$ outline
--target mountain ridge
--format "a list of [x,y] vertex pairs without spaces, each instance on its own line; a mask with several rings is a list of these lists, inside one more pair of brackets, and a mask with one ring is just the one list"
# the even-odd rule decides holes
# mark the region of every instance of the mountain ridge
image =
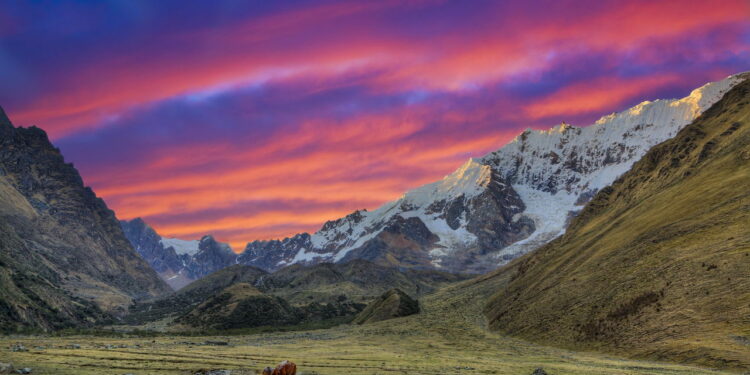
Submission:
[[124,314],[128,305],[134,300],[167,293],[169,289],[137,254],[122,233],[113,211],[88,187],[72,164],[66,163],[59,150],[52,145],[44,131],[36,127],[15,127],[0,108],[0,192],[0,268],[0,329],[8,330],[32,328],[52,329],[78,325],[87,325]]
[[127,238],[139,254],[156,270],[160,277],[174,289],[179,289],[193,281],[236,263],[237,256],[231,249],[228,244],[217,241],[210,235],[205,235],[199,240],[185,240],[162,237],[140,217],[130,220],[121,220],[120,224]]
[[[471,159],[454,172],[442,180],[408,191],[398,200],[386,203],[374,211],[358,210],[344,217],[326,222],[315,234],[302,233],[280,240],[249,242],[237,262],[257,266],[271,271],[290,264],[346,261],[352,253],[369,254],[369,259],[404,267],[436,268],[454,272],[486,272],[544,244],[564,233],[566,224],[598,190],[612,182],[653,146],[671,137],[722,97],[724,93],[741,81],[741,73],[698,88],[682,99],[646,101],[624,111],[604,116],[590,126],[578,128],[564,123],[543,131],[527,130],[503,147],[478,159]],[[473,200],[490,186],[503,186],[504,193],[482,203],[498,206],[492,215],[483,214],[483,210],[472,206]],[[483,243],[480,238],[486,229],[510,240],[499,243]],[[492,223],[489,227],[468,227],[471,220]],[[399,223],[395,237],[385,229],[393,228],[394,220]],[[404,258],[406,250],[418,255]],[[487,184],[488,178],[494,179],[496,184]]]

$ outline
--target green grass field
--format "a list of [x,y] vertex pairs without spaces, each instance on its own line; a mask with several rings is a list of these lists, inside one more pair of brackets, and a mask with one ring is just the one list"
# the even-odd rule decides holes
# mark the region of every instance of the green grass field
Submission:
[[[344,325],[329,329],[280,333],[205,337],[161,335],[154,337],[122,337],[79,336],[59,337],[25,336],[0,338],[0,362],[12,362],[15,367],[32,367],[35,374],[189,374],[201,369],[230,369],[235,374],[254,374],[264,367],[286,359],[296,362],[301,374],[531,374],[536,367],[542,367],[552,375],[619,374],[724,374],[722,372],[681,365],[621,359],[603,354],[581,353],[540,346],[488,332],[481,310],[488,294],[506,280],[496,278],[486,278],[466,282],[445,288],[422,299],[422,312],[417,315],[364,326]],[[12,352],[7,347],[18,342],[29,348],[29,352]],[[201,345],[208,340],[228,341],[228,346]],[[80,349],[64,348],[74,344],[80,345]],[[107,349],[107,345],[117,346]]]

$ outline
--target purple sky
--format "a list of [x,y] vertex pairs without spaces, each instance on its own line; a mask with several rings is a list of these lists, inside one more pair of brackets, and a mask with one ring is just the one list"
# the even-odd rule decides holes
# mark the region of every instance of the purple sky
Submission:
[[584,127],[600,116],[649,99],[685,96],[695,87],[750,68],[750,1],[675,1],[410,1],[184,2],[180,1],[14,2],[0,10],[0,103],[17,126],[40,125],[122,220],[141,216],[164,235],[194,238],[210,233],[240,249],[247,241],[281,237],[318,228],[325,222],[360,208],[372,209],[410,189],[448,174],[466,159],[501,147],[524,128],[547,128],[564,121]]

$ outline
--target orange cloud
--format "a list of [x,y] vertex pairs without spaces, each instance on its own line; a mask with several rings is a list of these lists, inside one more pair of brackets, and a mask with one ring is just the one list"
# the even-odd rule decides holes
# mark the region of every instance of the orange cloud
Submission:
[[612,108],[622,103],[626,100],[638,97],[641,93],[678,82],[680,78],[677,74],[662,76],[636,78],[630,79],[620,79],[609,77],[602,78],[591,82],[585,82],[565,87],[549,96],[524,107],[524,111],[530,118],[535,119],[549,117],[560,117],[564,115],[575,115],[583,113],[601,112],[606,108]]

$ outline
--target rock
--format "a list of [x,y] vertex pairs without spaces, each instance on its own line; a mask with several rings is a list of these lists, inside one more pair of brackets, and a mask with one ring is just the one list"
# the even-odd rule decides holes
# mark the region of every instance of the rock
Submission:
[[266,367],[262,372],[263,375],[296,375],[296,364],[288,360],[284,360],[274,369],[269,368],[271,367]]
[[231,375],[231,370],[218,370],[220,369],[208,370],[203,369],[194,373],[193,375]]
[[27,368],[29,367],[25,368],[24,368],[16,370],[16,373],[21,374],[31,374],[32,372],[32,368]]
[[205,341],[205,345],[223,346],[227,346],[229,343],[226,341]]
[[0,362],[0,374],[9,374],[13,372],[13,365],[10,363],[4,363]]
[[20,344],[16,344],[11,347],[11,351],[14,352],[25,352],[29,350],[24,346],[25,345]]
[[536,368],[532,373],[532,375],[548,375],[548,374],[544,369],[540,367],[541,368]]

